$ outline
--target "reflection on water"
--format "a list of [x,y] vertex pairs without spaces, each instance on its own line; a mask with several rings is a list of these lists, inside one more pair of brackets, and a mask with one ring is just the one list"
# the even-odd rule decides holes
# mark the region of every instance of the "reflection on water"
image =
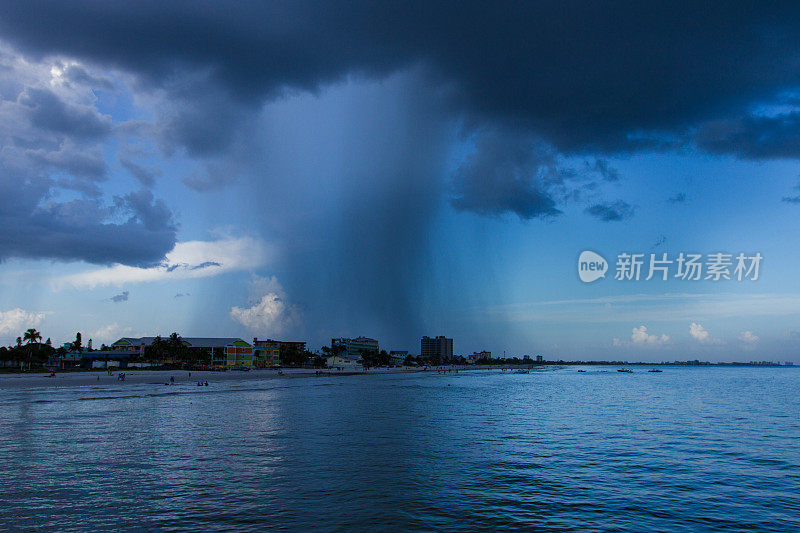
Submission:
[[119,384],[112,387],[0,391],[0,529],[75,530],[120,529],[181,530],[350,529],[505,530],[799,530],[800,520],[800,368],[664,368],[664,372],[624,374],[588,366],[583,374],[572,368],[522,374],[491,372],[334,377],[214,383],[200,390],[190,382],[173,386]]

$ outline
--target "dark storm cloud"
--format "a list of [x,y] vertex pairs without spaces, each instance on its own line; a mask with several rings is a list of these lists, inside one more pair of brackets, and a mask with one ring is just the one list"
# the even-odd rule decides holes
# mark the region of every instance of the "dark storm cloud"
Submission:
[[55,186],[80,192],[90,197],[99,197],[101,193],[99,183],[107,179],[107,165],[100,150],[80,148],[65,141],[57,150],[49,151],[45,149],[25,150],[24,155],[32,166],[43,171],[56,173],[52,182]]
[[174,230],[175,226],[172,219],[172,213],[162,200],[155,200],[152,192],[148,190],[144,189],[137,192],[133,192],[122,196],[116,196],[114,199],[117,207],[131,214],[131,219],[141,223],[147,230],[151,231]]
[[239,140],[249,132],[255,117],[253,106],[254,102],[237,101],[228,91],[223,90],[215,84],[216,80],[205,75],[188,74],[184,74],[188,83],[169,87],[170,100],[168,105],[162,110],[163,116],[159,124],[158,133],[163,148],[167,151],[183,148],[192,156],[206,157],[224,154]]
[[[619,176],[605,161],[614,154],[695,147],[717,153],[754,154],[791,153],[785,146],[793,124],[780,135],[752,135],[781,127],[745,121],[754,104],[767,104],[800,85],[800,5],[793,2],[619,2],[615,3],[563,2],[237,2],[235,6],[209,1],[178,2],[8,1],[0,4],[0,37],[28,56],[70,55],[100,68],[118,68],[135,75],[135,91],[150,92],[165,100],[151,133],[165,152],[180,150],[205,162],[225,159],[244,142],[264,105],[301,92],[323,96],[340,82],[390,79],[389,75],[424,68],[421,84],[405,87],[406,100],[385,98],[376,110],[360,103],[349,108],[350,115],[316,123],[311,132],[344,122],[352,129],[331,136],[346,139],[340,151],[347,167],[337,170],[314,168],[306,179],[312,186],[331,174],[350,194],[309,207],[297,184],[303,177],[260,174],[252,178],[264,198],[286,208],[263,225],[280,224],[281,217],[297,222],[282,235],[290,251],[287,287],[310,303],[325,300],[318,323],[330,321],[391,324],[394,332],[420,331],[419,311],[430,270],[428,245],[450,147],[448,133],[457,120],[477,148],[459,167],[450,190],[455,207],[493,216],[510,213],[526,220],[557,216],[564,201],[585,200],[587,213],[604,221],[623,220],[634,212],[626,202],[597,202],[597,188]],[[98,235],[99,244],[153,245],[124,259],[132,263],[157,256],[175,237],[163,214],[133,215],[135,197],[115,205],[131,218],[107,230],[118,232],[116,241]],[[80,137],[105,136],[102,116],[84,115],[82,107],[52,107],[56,118],[39,117],[39,127],[57,131],[73,123]],[[199,172],[185,182],[197,190],[212,191],[226,185],[220,174]],[[558,165],[563,155],[587,157],[594,182]],[[393,116],[363,132],[359,125],[396,108],[404,110],[402,125]],[[32,121],[48,95],[40,94],[27,110]],[[316,150],[296,150],[314,162]],[[294,116],[286,116],[283,125],[291,127]],[[146,229],[145,220],[163,222]],[[285,204],[274,198],[285,193]]]
[[115,89],[113,82],[105,77],[97,76],[90,73],[84,68],[78,65],[68,65],[64,70],[63,75],[68,81],[80,85],[85,85],[90,86],[95,89],[100,89],[110,91]]
[[44,150],[31,150],[26,153],[35,160],[46,164],[57,170],[65,172],[78,177],[85,178],[92,181],[100,181],[106,179],[107,169],[107,165],[101,152],[95,151],[80,151],[77,149],[64,149],[64,146],[61,150],[49,152]]
[[744,159],[777,159],[786,158],[795,159],[800,157],[800,112],[791,112],[782,115],[772,116],[747,116],[743,118],[711,122],[700,128],[695,137],[698,147],[710,153],[723,154],[732,154]]
[[635,210],[630,204],[621,200],[611,202],[604,202],[595,204],[590,206],[585,209],[586,213],[604,222],[622,221],[632,217]]
[[563,178],[554,153],[541,143],[524,138],[517,133],[502,133],[494,131],[480,134],[475,151],[455,173],[453,206],[457,209],[466,210],[488,215],[501,215],[505,213],[513,213],[523,219],[552,217],[561,214],[552,195],[551,187],[555,183],[561,183]]
[[[800,3],[740,1],[717,5],[705,2],[620,2],[609,4],[578,2],[413,2],[401,3],[304,1],[273,3],[242,1],[233,9],[216,2],[109,2],[7,1],[0,6],[0,35],[24,53],[35,56],[54,54],[73,56],[102,67],[115,67],[135,73],[140,90],[158,90],[168,98],[155,130],[165,153],[182,148],[191,156],[221,158],[246,139],[263,104],[300,90],[317,94],[334,82],[362,77],[379,79],[417,64],[429,70],[427,91],[446,91],[449,96],[441,111],[459,119],[473,132],[486,128],[518,129],[521,143],[534,139],[561,154],[595,156],[588,168],[612,183],[620,177],[602,156],[650,150],[675,150],[696,146],[705,151],[753,159],[799,156],[800,124],[794,112],[768,117],[751,116],[753,106],[781,102],[800,88]],[[557,194],[521,175],[477,174],[466,171],[457,176],[455,207],[489,215],[512,213],[526,219],[559,214],[560,202],[597,186],[590,184]],[[74,135],[103,135],[108,127],[103,118],[61,105],[44,91],[30,93],[31,118],[43,127],[72,131]],[[202,171],[183,179],[187,186],[206,193],[226,186],[231,175]],[[100,78],[69,67],[66,78],[98,84]],[[514,160],[517,148],[514,142],[503,160]],[[497,184],[479,183],[494,178]]]
[[[457,90],[454,104],[479,120],[512,120],[527,127],[562,152],[608,152],[658,148],[666,143],[661,135],[686,134],[687,128],[705,121],[738,116],[747,105],[773,96],[800,83],[800,65],[794,59],[800,51],[800,6],[795,2],[730,2],[720,6],[704,2],[619,2],[612,4],[577,2],[540,3],[528,2],[393,3],[347,2],[237,3],[236,10],[215,2],[171,2],[101,3],[77,0],[69,2],[39,1],[5,2],[0,10],[0,28],[4,37],[31,54],[67,53],[139,73],[144,83],[175,90],[174,72],[208,73],[210,86],[225,88],[236,101],[257,103],[295,89],[315,91],[324,84],[354,73],[377,77],[416,62],[426,63]],[[225,129],[232,126],[223,122],[215,140],[192,128],[189,113],[175,122],[174,135],[196,149],[212,149],[225,141]],[[211,113],[216,108],[208,103],[202,107]]]
[[[100,185],[109,178],[104,149],[113,132],[113,125],[110,118],[100,113],[94,105],[91,90],[82,84],[82,75],[78,72],[66,83],[38,65],[25,61],[15,61],[7,55],[0,54],[0,125],[0,257],[0,261],[14,257],[71,261],[81,260],[101,264],[119,263],[138,266],[159,264],[175,244],[176,228],[171,212],[163,202],[144,192],[121,195],[111,206],[104,201]],[[63,189],[71,190],[65,197],[78,199],[63,200]]]
[[4,163],[0,165],[0,238],[0,261],[13,257],[21,257],[37,259],[78,260],[101,264],[120,263],[137,266],[149,266],[160,263],[175,244],[176,228],[171,213],[161,201],[154,200],[151,194],[142,192],[118,197],[115,206],[106,206],[96,199],[81,199],[58,203],[45,200],[53,182],[45,177],[29,174],[28,167],[14,167]]
[[55,93],[46,89],[28,88],[19,96],[19,102],[28,109],[29,120],[33,126],[57,133],[66,134],[77,139],[102,137],[110,133],[112,124],[110,118],[99,114],[94,108],[69,104],[60,99]]
[[126,290],[121,293],[111,297],[110,299],[111,301],[116,303],[128,301],[129,297],[129,291]]
[[176,243],[176,228],[171,212],[162,201],[154,199],[149,192],[139,192],[118,197],[112,206],[105,205],[90,189],[85,198],[64,202],[55,202],[49,199],[53,186],[66,186],[57,179],[40,174],[23,160],[19,166],[1,160],[0,170],[0,261],[14,257],[71,261],[80,260],[101,264],[119,263],[136,266],[148,266],[159,264]]

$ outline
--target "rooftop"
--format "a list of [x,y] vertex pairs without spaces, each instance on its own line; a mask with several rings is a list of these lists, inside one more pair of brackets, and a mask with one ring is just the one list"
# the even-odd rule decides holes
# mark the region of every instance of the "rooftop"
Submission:
[[[216,348],[229,346],[235,344],[243,344],[249,346],[250,344],[240,338],[227,338],[221,337],[217,338],[213,337],[209,338],[201,337],[181,337],[181,341],[186,345],[191,347],[208,348]],[[137,338],[127,337],[123,337],[111,345],[114,346],[150,346],[157,337],[141,337]],[[162,337],[162,341],[169,341],[169,337]]]

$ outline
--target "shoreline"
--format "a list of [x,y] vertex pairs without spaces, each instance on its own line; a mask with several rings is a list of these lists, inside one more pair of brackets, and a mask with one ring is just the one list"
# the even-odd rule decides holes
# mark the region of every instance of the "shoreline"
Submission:
[[[57,388],[139,384],[168,385],[173,377],[175,384],[206,382],[210,384],[228,381],[254,381],[259,380],[364,375],[378,375],[412,373],[436,373],[443,369],[448,373],[456,371],[496,370],[513,367],[505,366],[482,365],[478,367],[463,368],[459,367],[431,367],[427,370],[417,367],[375,368],[364,370],[359,367],[345,368],[341,370],[331,369],[285,368],[280,370],[266,369],[245,371],[171,370],[150,370],[140,369],[113,371],[111,375],[102,370],[56,372],[52,378],[48,372],[0,373],[0,390],[16,390],[40,388]],[[118,381],[119,372],[125,373],[125,381]]]

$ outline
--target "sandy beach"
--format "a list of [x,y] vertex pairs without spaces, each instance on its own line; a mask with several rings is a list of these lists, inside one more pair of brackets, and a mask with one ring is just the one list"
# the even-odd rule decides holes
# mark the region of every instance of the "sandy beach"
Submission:
[[[122,385],[147,383],[163,385],[170,382],[170,378],[174,378],[175,383],[195,383],[199,381],[212,383],[224,381],[233,381],[314,377],[321,375],[336,375],[345,376],[357,374],[364,374],[368,375],[419,372],[426,372],[423,368],[413,367],[387,368],[375,368],[365,371],[358,367],[347,367],[341,370],[325,369],[320,370],[303,368],[275,370],[227,371],[146,370],[139,369],[115,371],[110,375],[105,371],[77,371],[57,372],[54,378],[48,372],[14,373],[0,374],[0,390],[51,387],[73,387],[118,384]],[[118,380],[118,375],[122,371],[125,375],[124,382]],[[427,372],[437,372],[437,370],[428,368]],[[470,368],[475,371],[480,368]]]

